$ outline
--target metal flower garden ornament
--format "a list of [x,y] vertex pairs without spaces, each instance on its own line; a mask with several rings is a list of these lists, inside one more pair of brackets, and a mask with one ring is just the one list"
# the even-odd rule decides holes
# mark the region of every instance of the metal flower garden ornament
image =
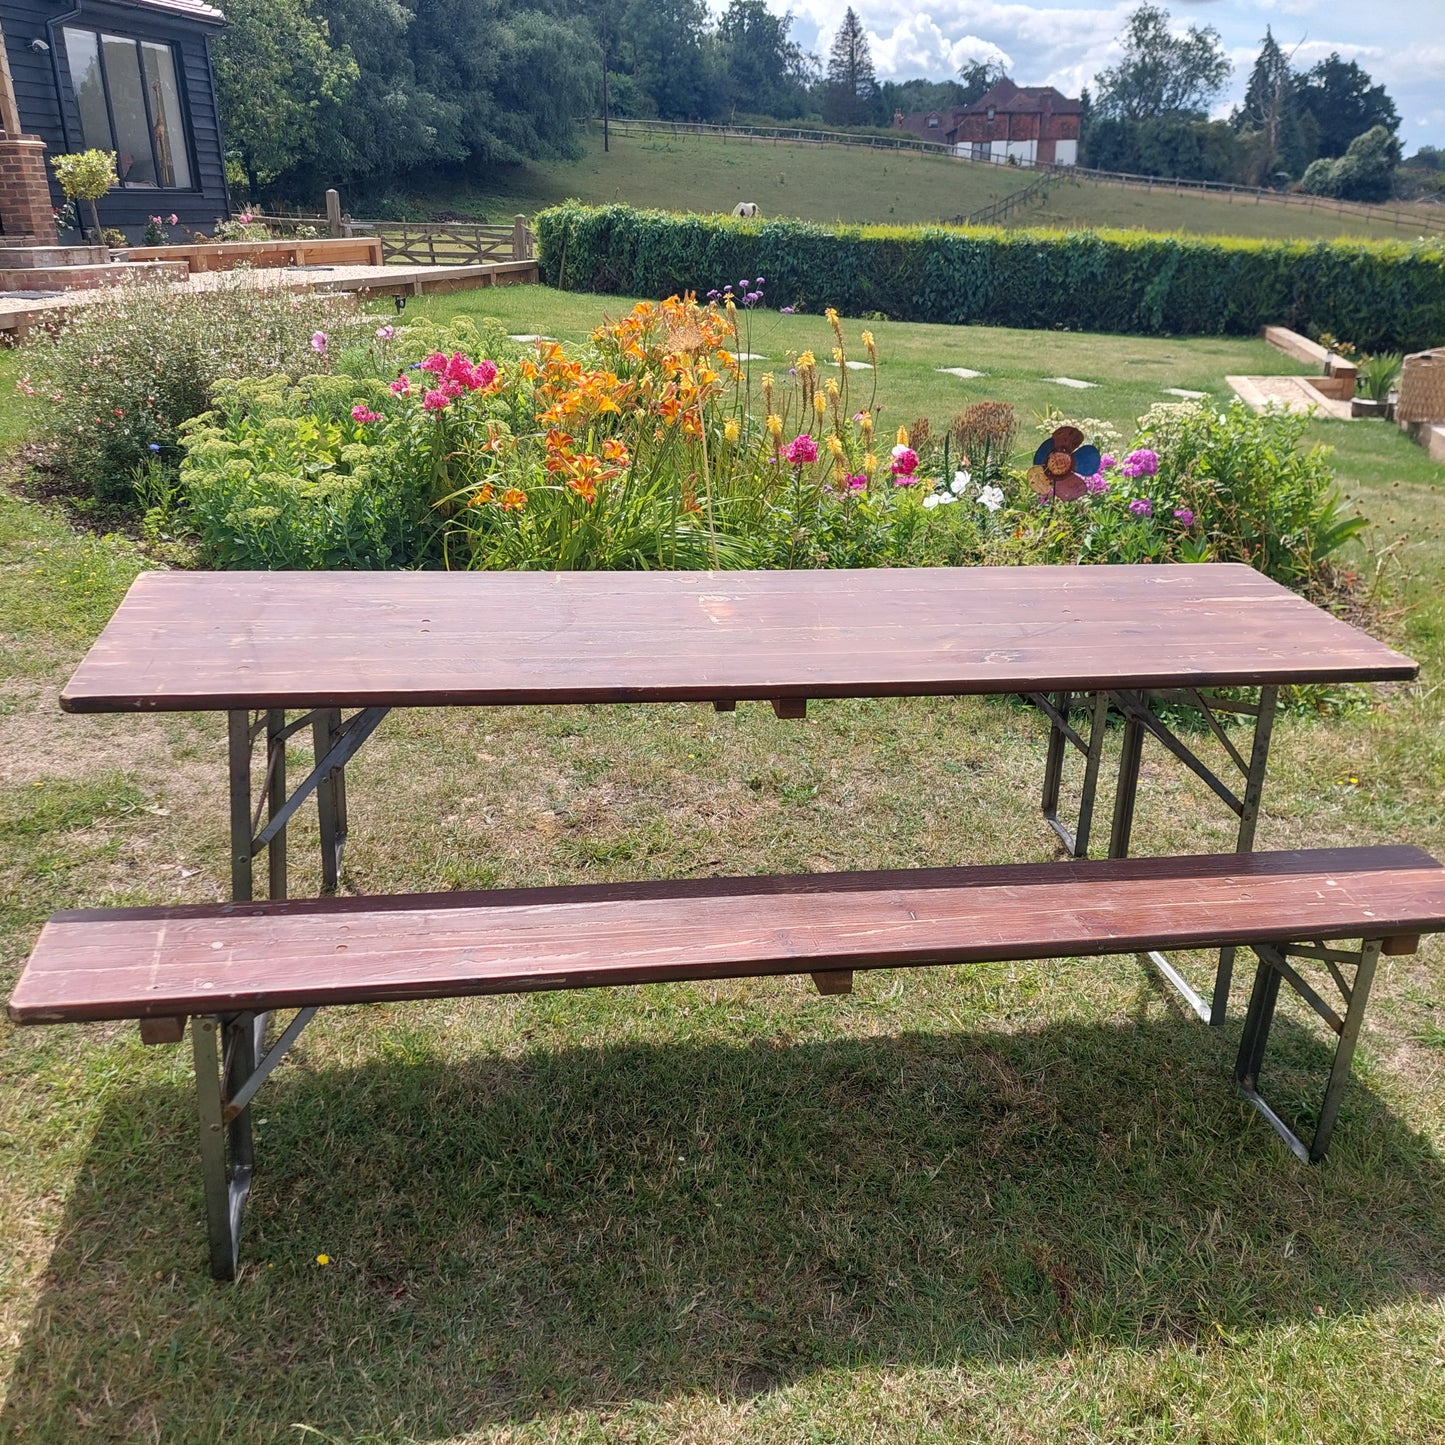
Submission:
[[1038,447],[1025,478],[1033,491],[1042,498],[1056,497],[1068,501],[1079,500],[1087,490],[1085,479],[1099,474],[1102,459],[1099,449],[1091,444],[1086,445],[1084,435],[1076,426],[1063,425]]

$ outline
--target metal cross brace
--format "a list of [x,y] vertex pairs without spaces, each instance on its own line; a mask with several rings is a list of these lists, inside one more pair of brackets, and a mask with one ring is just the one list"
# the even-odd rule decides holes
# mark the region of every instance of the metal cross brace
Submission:
[[268,1051],[264,1046],[267,1014],[196,1016],[191,1022],[200,1133],[200,1150],[206,1210],[211,1272],[216,1279],[230,1280],[236,1277],[242,1224],[254,1168],[254,1138],[249,1104],[262,1084],[317,1012],[316,1007],[302,1008]]
[[[1318,945],[1311,947],[1292,944],[1252,944],[1259,961],[1234,1072],[1240,1089],[1300,1161],[1313,1164],[1325,1157],[1349,1076],[1376,967],[1386,940],[1365,940],[1357,954]],[[1282,979],[1287,981],[1339,1039],[1313,1137],[1307,1146],[1272,1109],[1259,1092],[1258,1082]],[[1345,1004],[1343,1018],[1289,961],[1291,957],[1325,963]],[[1354,965],[1354,979],[1347,983],[1337,965]],[[1411,951],[1415,940],[1402,938],[1400,951]]]

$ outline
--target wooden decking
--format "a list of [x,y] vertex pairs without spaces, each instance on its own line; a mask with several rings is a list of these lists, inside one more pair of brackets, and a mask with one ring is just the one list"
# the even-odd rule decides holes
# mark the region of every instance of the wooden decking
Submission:
[[[260,269],[247,273],[257,284],[324,292],[347,291],[381,295],[418,296],[500,285],[534,284],[540,279],[536,259],[467,265],[334,265]],[[100,291],[79,291],[32,297],[0,294],[0,333],[18,341],[32,329],[57,326],[73,308],[102,300],[111,288]],[[175,285],[201,289],[227,283],[234,272],[202,271]]]

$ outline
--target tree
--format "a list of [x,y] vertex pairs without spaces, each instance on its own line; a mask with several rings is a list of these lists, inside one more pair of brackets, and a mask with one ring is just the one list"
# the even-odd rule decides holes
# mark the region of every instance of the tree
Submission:
[[1007,77],[1006,67],[998,60],[980,61],[975,59],[964,62],[959,71],[963,94],[960,104],[967,105],[974,103],[996,84]]
[[832,44],[826,74],[824,105],[824,116],[830,123],[848,125],[863,124],[874,118],[875,104],[878,90],[866,34],[858,17],[850,5]]
[[1307,192],[1351,200],[1371,202],[1387,200],[1392,195],[1395,171],[1401,160],[1402,149],[1398,140],[1387,127],[1379,125],[1352,140],[1344,156],[1336,159],[1322,158],[1311,164],[1304,174],[1302,185]]
[[1126,120],[1153,120],[1169,116],[1202,117],[1233,71],[1216,29],[1191,26],[1183,37],[1170,32],[1168,12],[1159,6],[1145,2],[1130,16],[1122,37],[1126,52],[1118,65],[1097,74],[1094,107],[1098,116]]
[[1343,156],[1354,139],[1377,125],[1392,133],[1398,132],[1400,120],[1397,110],[1383,85],[1374,85],[1369,74],[1353,61],[1347,63],[1335,52],[1298,78],[1298,96],[1300,108],[1312,115],[1319,129],[1318,154],[1326,158]]
[[1286,56],[1268,29],[1248,82],[1243,104],[1231,116],[1231,123],[1241,137],[1247,161],[1245,166],[1246,178],[1255,185],[1271,185],[1281,172],[1288,176],[1298,176],[1317,153],[1317,129],[1310,118],[1301,114],[1297,92],[1297,79]]
[[244,172],[251,200],[256,200],[268,185],[317,150],[317,114],[325,107],[332,110],[343,102],[360,73],[355,58],[346,47],[333,47],[327,22],[313,13],[305,0],[226,0],[227,27],[214,39],[212,52],[217,95],[228,151]]
[[787,119],[801,115],[806,108],[807,92],[816,62],[788,37],[793,21],[791,13],[779,17],[767,9],[766,0],[733,0],[717,25],[717,42],[721,50],[725,91],[730,109]]

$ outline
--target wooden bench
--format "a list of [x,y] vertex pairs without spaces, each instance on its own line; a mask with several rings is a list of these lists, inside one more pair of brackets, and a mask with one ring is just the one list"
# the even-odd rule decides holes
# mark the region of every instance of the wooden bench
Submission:
[[[1259,961],[1235,1070],[1239,1085],[1302,1160],[1319,1160],[1329,1144],[1378,956],[1415,950],[1421,932],[1445,930],[1445,868],[1415,848],[1387,847],[861,873],[676,881],[447,894],[236,903],[212,906],[71,911],[48,921],[8,1005],[20,1025],[138,1019],[148,1042],[177,1042],[191,1017],[212,1266],[217,1278],[235,1277],[242,1215],[253,1164],[249,1105],[257,1090],[320,1006],[808,972],[822,993],[847,993],[858,969],[1140,953],[1155,948],[1253,947]],[[1287,980],[1340,1039],[1314,1137],[1306,1147],[1268,1107],[1256,1088],[1281,979]],[[267,1050],[267,1013],[300,1010]],[[1362,939],[1358,951],[1330,944],[1339,939]],[[1321,989],[1337,991],[1343,1005],[1330,1004]],[[1304,971],[1324,972],[1317,988]]]

